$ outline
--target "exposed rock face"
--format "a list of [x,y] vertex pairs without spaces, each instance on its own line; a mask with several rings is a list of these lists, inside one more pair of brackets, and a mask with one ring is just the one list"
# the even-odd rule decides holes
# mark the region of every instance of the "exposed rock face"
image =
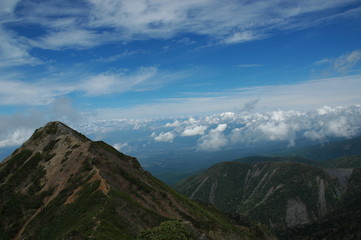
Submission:
[[218,181],[216,179],[216,181],[212,183],[211,190],[209,196],[209,201],[212,205],[213,204],[215,203],[216,191],[218,185]]
[[301,200],[297,198],[298,199],[290,199],[287,201],[286,222],[288,227],[292,227],[301,224],[309,223],[310,222],[310,218],[308,215],[306,206]]
[[316,181],[317,181],[319,187],[318,196],[318,212],[319,216],[324,216],[327,212],[327,203],[325,197],[325,184],[324,179],[322,179],[318,177],[316,177]]
[[221,215],[213,209],[207,209],[177,193],[143,170],[138,162],[134,157],[126,156],[103,142],[94,142],[59,122],[52,122],[35,132],[32,137],[10,156],[0,164],[0,235],[3,240],[41,239],[135,239],[136,235],[146,229],[156,227],[164,221],[171,219],[177,219],[188,222],[194,233],[209,239],[252,239],[253,233],[245,228],[237,227],[231,224]]
[[323,170],[330,175],[335,177],[338,181],[344,190],[347,190],[345,189],[352,174],[353,170],[352,168],[342,168],[334,169],[328,168]]

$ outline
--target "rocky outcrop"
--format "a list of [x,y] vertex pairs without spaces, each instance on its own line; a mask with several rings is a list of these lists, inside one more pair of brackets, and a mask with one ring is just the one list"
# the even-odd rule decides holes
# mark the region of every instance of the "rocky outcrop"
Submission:
[[287,226],[291,227],[302,224],[309,223],[311,220],[308,214],[307,208],[305,204],[298,198],[294,199],[289,199],[287,202],[286,218],[285,218]]

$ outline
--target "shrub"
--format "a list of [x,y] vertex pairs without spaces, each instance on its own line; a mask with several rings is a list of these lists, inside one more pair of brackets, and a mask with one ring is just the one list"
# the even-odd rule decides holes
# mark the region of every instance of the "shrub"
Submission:
[[57,140],[53,140],[48,143],[43,149],[44,152],[51,151],[54,147],[56,144],[60,139],[55,139]]
[[189,227],[187,227],[178,220],[170,220],[161,223],[160,226],[147,230],[144,231],[139,234],[137,240],[171,240],[169,239],[176,240],[193,240],[197,239],[197,237],[195,233],[193,233]]

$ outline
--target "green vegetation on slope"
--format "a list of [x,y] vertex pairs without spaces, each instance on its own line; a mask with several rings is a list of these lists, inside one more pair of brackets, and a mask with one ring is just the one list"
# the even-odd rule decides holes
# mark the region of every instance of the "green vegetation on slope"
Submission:
[[172,221],[165,221],[160,224],[160,226],[150,229],[141,232],[137,238],[137,240],[171,240],[169,239],[176,240],[196,240],[200,238],[198,238],[199,233],[197,234],[192,228],[192,227],[178,220],[174,220]]
[[[224,212],[231,213],[236,213],[250,217],[253,221],[257,221],[278,228],[283,228],[290,224],[297,224],[297,221],[302,222],[312,221],[322,216],[327,209],[336,206],[340,200],[337,194],[337,184],[322,169],[304,164],[292,162],[277,162],[265,162],[251,165],[239,162],[228,162],[217,164],[203,172],[187,179],[175,186],[177,190],[190,197],[206,203],[212,203],[219,209]],[[298,220],[291,216],[288,221],[286,218],[287,212],[294,202],[296,204],[305,205],[304,219]],[[326,201],[320,205],[320,193]]]

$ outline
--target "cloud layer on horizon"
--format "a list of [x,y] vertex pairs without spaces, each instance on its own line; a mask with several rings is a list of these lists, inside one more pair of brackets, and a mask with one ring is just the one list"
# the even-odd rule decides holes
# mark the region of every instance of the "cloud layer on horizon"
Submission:
[[[77,130],[87,135],[91,135],[97,138],[106,138],[110,134],[117,139],[113,146],[124,151],[136,151],[132,144],[116,134],[131,130],[143,141],[149,141],[153,139],[154,143],[172,144],[179,139],[192,139],[189,143],[194,150],[203,151],[215,151],[236,148],[243,145],[257,143],[277,141],[288,142],[287,146],[295,146],[301,139],[306,139],[321,143],[333,138],[351,138],[361,134],[361,105],[353,105],[351,106],[325,107],[307,111],[294,111],[296,110],[262,112],[244,111],[236,113],[228,112],[200,117],[169,119],[119,119],[96,121],[83,120],[72,126]],[[15,127],[16,123],[5,131],[6,123],[4,117],[1,122],[0,148],[20,145],[35,131],[33,126],[37,126],[35,117],[32,121],[25,121],[33,118],[29,115],[22,124],[17,122],[19,127]],[[71,114],[71,109],[62,110]],[[13,120],[7,118],[8,122]],[[196,140],[196,146],[193,145]]]
[[[208,130],[201,133],[198,139],[198,150],[215,151],[225,148],[233,148],[240,144],[255,143],[269,141],[284,141],[288,142],[288,146],[294,146],[298,140],[306,138],[321,143],[331,138],[349,138],[357,136],[361,133],[361,105],[353,105],[355,106],[333,107],[326,106],[321,108],[309,111],[296,111],[292,110],[288,111],[273,111],[261,113],[259,112],[242,112],[238,113],[228,112],[220,114],[197,118],[192,118],[184,120],[176,120],[172,123],[165,124],[163,130],[168,130],[167,135],[172,136],[172,141],[176,138],[183,137],[185,129],[195,129],[200,128]],[[157,142],[157,138],[163,134],[158,135],[154,132],[152,135]]]

